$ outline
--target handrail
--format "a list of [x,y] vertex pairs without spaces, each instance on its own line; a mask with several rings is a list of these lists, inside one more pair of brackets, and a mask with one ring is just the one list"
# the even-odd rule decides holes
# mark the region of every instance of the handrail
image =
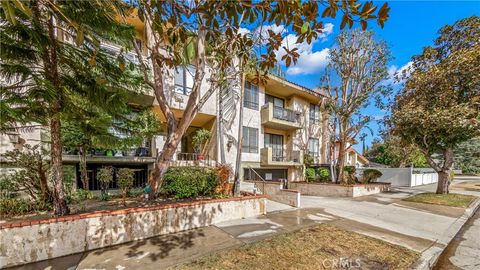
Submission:
[[[263,188],[262,189],[262,194],[265,193],[265,179],[259,174],[250,166],[248,166],[249,170],[254,172],[262,181]],[[257,186],[256,182],[254,182],[254,186],[256,187]]]

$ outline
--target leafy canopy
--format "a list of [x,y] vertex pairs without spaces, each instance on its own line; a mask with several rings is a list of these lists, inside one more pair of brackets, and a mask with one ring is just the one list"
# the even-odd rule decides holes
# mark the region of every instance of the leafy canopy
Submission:
[[452,25],[448,25],[440,29],[438,38],[433,46],[426,47],[421,55],[413,56],[413,70],[406,80],[404,87],[396,99],[392,116],[393,132],[405,141],[416,145],[427,155],[442,152],[480,134],[480,17],[474,16],[459,21]]

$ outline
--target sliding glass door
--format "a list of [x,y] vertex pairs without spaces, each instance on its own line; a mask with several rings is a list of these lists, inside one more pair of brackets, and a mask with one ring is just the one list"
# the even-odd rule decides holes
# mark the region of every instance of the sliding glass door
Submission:
[[283,146],[283,136],[281,135],[265,133],[264,141],[265,147],[273,148],[272,149],[272,157],[273,161],[283,161],[284,157]]

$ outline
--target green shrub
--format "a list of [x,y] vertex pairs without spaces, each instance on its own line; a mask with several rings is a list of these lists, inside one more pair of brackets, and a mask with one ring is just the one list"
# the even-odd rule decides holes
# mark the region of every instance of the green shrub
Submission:
[[50,205],[44,203],[32,201],[24,199],[10,198],[2,198],[0,201],[0,216],[5,217],[23,215],[38,211],[47,210],[51,209]]
[[381,172],[375,169],[367,169],[363,171],[363,182],[365,183],[369,183],[374,182],[383,175]]
[[306,168],[305,173],[306,180],[307,182],[314,181],[315,179],[315,169],[313,168]]
[[16,188],[15,184],[12,181],[12,179],[6,176],[2,176],[1,178],[0,176],[0,198],[2,199],[7,198],[11,198],[15,197],[17,191]]
[[128,192],[133,185],[134,179],[134,172],[132,169],[126,168],[122,168],[117,171],[117,183],[122,192],[123,203],[125,206],[125,201],[128,194]]
[[356,171],[356,170],[355,166],[344,166],[344,170],[346,174],[350,175],[354,175]]
[[134,189],[129,189],[128,193],[128,197],[138,197],[142,195],[144,193],[143,188],[132,188]]
[[170,167],[165,174],[163,178],[163,184],[161,190],[162,193],[173,196],[178,199],[189,198],[193,198],[201,196],[209,196],[213,195],[215,189],[219,183],[218,175],[214,169],[202,167]]
[[113,181],[113,167],[111,166],[106,166],[98,170],[97,174],[97,178],[100,183],[102,196],[101,197],[102,200],[108,200],[108,197],[107,192],[109,184]]
[[320,181],[323,182],[327,182],[331,181],[330,175],[330,171],[328,169],[324,168],[318,168],[317,173]]
[[69,199],[73,202],[79,202],[93,199],[94,197],[93,193],[91,191],[82,189],[79,189],[77,190],[71,194],[71,199]]

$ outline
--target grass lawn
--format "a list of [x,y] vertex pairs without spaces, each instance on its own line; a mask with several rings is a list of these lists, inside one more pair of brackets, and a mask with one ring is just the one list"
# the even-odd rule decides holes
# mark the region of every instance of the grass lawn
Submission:
[[408,269],[411,264],[416,261],[419,255],[414,251],[376,239],[356,233],[344,230],[328,224],[322,224],[286,234],[278,235],[268,239],[217,253],[187,264],[178,266],[174,269],[275,269],[348,269],[340,264],[350,266],[354,269]]
[[426,193],[422,193],[403,199],[405,201],[432,204],[449,206],[460,207],[465,208],[469,206],[476,197],[475,196],[459,194],[444,194]]

